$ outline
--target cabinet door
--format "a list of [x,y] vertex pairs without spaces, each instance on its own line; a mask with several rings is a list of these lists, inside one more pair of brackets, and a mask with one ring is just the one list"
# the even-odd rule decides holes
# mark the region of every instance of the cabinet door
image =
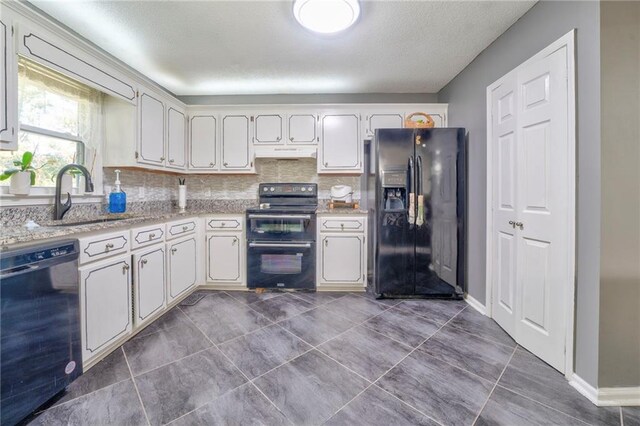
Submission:
[[0,19],[0,82],[0,100],[1,104],[0,123],[0,150],[14,150],[18,149],[17,142],[17,73],[17,56],[14,49],[14,38],[12,22],[5,10],[3,9],[3,13]]
[[320,248],[320,261],[319,284],[336,285],[364,285],[365,279],[364,259],[365,255],[364,238],[362,235],[321,235]]
[[165,162],[164,125],[165,115],[163,102],[150,93],[141,92],[138,105],[139,115],[139,151],[138,162],[148,164],[162,166]]
[[391,128],[403,128],[404,120],[404,115],[401,113],[374,113],[365,117],[365,138],[374,138],[376,129]]
[[225,115],[222,119],[222,170],[250,170],[254,167],[251,159],[250,116],[246,115]]
[[260,144],[283,144],[283,119],[281,115],[277,114],[272,114],[268,115],[255,115],[255,137],[254,142]]
[[217,118],[213,115],[195,115],[190,118],[190,133],[189,156],[189,169],[196,170],[213,170],[218,168],[217,153]]
[[236,283],[242,283],[243,279],[242,268],[243,263],[242,258],[244,252],[241,235],[240,233],[232,233],[228,234],[209,234],[207,238],[207,281],[213,282]]
[[131,314],[131,285],[130,256],[126,255],[103,262],[80,268],[81,292],[81,321],[84,362],[96,356],[119,338],[129,333],[132,327]]
[[168,302],[170,302],[196,284],[197,254],[197,244],[195,236],[192,236],[167,244],[168,252],[169,277],[168,284]]
[[318,163],[318,172],[338,173],[343,172],[362,172],[363,143],[360,139],[359,134],[360,123],[358,114],[328,114],[322,116],[320,121],[321,135],[321,147],[320,149],[321,157]]
[[168,153],[166,166],[172,168],[181,169],[185,168],[186,117],[183,111],[170,106],[167,111],[167,151]]
[[288,134],[290,143],[299,144],[315,144],[318,142],[317,127],[317,115],[313,114],[293,114],[288,116]]
[[143,324],[150,318],[152,314],[162,311],[166,305],[166,299],[165,294],[166,290],[165,246],[161,244],[140,253],[133,255],[134,273],[134,310],[135,314],[134,318],[135,326],[137,327]]

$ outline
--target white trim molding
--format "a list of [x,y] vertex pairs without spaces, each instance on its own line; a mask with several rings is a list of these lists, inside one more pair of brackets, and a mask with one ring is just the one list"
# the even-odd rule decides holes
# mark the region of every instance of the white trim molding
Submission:
[[574,373],[571,377],[569,384],[594,404],[598,406],[640,406],[640,387],[626,387],[604,388],[596,388]]
[[485,306],[476,299],[467,293],[466,293],[464,297],[464,298],[468,305],[483,315],[487,316],[487,311]]

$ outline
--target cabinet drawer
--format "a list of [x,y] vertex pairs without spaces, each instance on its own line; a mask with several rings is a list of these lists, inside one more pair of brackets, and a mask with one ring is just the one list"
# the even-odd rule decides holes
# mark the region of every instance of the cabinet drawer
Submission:
[[148,226],[136,228],[131,230],[131,241],[132,249],[134,249],[158,242],[164,241],[165,231],[165,224],[157,224]]
[[128,230],[118,232],[83,238],[79,239],[80,247],[80,263],[84,264],[119,254],[126,253],[129,249],[129,242],[130,236]]
[[194,218],[179,221],[169,222],[167,225],[167,240],[172,239],[195,232],[196,226],[196,219]]
[[335,232],[365,232],[365,218],[341,217],[319,217],[320,225],[320,231]]
[[207,230],[231,230],[235,231],[243,229],[243,225],[244,217],[208,217],[207,220]]

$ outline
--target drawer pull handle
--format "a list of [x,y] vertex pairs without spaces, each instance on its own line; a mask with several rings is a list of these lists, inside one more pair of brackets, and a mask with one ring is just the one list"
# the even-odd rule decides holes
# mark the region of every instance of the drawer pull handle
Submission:
[[130,269],[129,265],[125,263],[122,269],[123,269],[123,274],[126,274],[129,269]]
[[238,240],[235,236],[232,242],[232,245],[235,245],[238,241]]
[[172,248],[171,251],[172,254],[175,254],[177,252],[177,248]]
[[151,240],[156,237],[156,234],[155,233],[151,233],[150,235],[149,233],[149,240]]
[[164,155],[163,157],[160,157],[160,161],[164,161],[165,159]]
[[224,223],[223,221],[221,224],[222,227],[225,227],[226,225],[225,221]]
[[107,243],[105,246],[105,251],[107,251],[107,253],[110,249],[114,248],[114,244],[112,243]]
[[344,230],[345,225],[343,224],[345,223],[341,223],[340,225],[342,230]]
[[182,230],[185,231],[189,230],[188,229],[188,226],[184,225],[186,226],[182,226]]
[[210,167],[214,167],[216,165],[212,162],[210,162],[209,165]]
[[148,261],[146,258],[141,260],[141,265],[145,265],[149,262]]
[[170,163],[174,163],[174,159],[170,159],[169,162]]

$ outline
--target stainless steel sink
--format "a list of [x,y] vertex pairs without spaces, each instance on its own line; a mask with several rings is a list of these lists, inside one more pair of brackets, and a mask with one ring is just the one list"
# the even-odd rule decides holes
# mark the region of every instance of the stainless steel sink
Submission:
[[103,218],[83,221],[71,222],[65,222],[53,223],[48,226],[58,227],[65,226],[63,227],[70,226],[76,226],[83,225],[109,222],[122,220],[129,219],[125,217],[120,217],[118,218]]

